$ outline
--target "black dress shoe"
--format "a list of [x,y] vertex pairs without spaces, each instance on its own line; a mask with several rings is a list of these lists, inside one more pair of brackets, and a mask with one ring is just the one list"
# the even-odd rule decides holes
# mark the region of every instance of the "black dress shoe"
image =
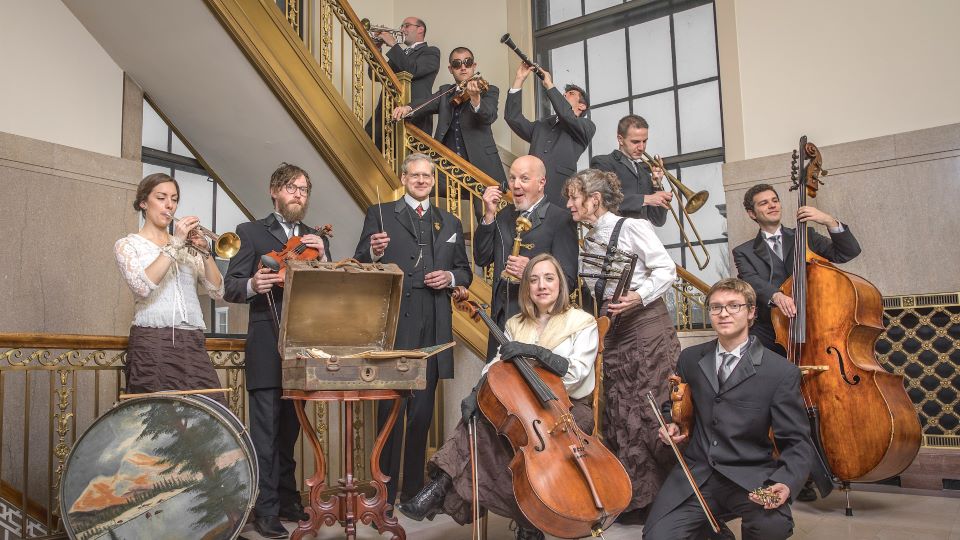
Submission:
[[818,498],[812,482],[808,481],[799,492],[796,497],[796,500],[802,502],[813,502]]
[[284,539],[288,538],[288,533],[281,523],[277,516],[265,516],[263,517],[258,517],[254,522],[254,527],[261,536],[271,539]]
[[308,514],[304,511],[304,506],[298,501],[296,501],[291,504],[282,506],[279,511],[279,517],[281,520],[292,521],[307,521],[309,518]]
[[718,533],[714,533],[710,529],[708,539],[711,540],[736,540],[736,537],[724,522],[719,522],[720,530]]
[[537,529],[533,528],[529,528],[518,526],[515,532],[515,540],[545,540],[545,536],[543,532]]
[[418,493],[405,502],[398,505],[397,509],[405,516],[416,521],[422,521],[425,517],[432,521],[435,515],[442,512],[442,505],[446,494],[452,483],[451,479],[446,473],[442,472]]

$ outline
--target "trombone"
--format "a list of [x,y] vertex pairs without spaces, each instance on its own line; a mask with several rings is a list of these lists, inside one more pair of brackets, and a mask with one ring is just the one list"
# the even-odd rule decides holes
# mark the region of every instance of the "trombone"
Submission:
[[363,18],[360,23],[368,33],[375,45],[379,46],[385,43],[379,38],[378,34],[382,32],[387,32],[393,35],[394,39],[401,44],[404,40],[403,32],[402,30],[380,25],[373,25],[369,18]]
[[[671,191],[678,200],[678,207],[688,223],[697,242],[692,242],[687,235],[677,213],[671,203],[669,206],[670,212],[676,222],[682,241],[690,251],[699,269],[703,270],[707,265],[710,259],[710,255],[704,244],[700,234],[690,216],[701,208],[706,202],[709,196],[709,192],[705,190],[694,193],[692,189],[686,186],[664,168],[662,173],[669,182]],[[641,154],[641,160],[652,172],[653,168],[661,166],[645,151]],[[681,196],[687,200],[686,204],[681,200]],[[662,187],[655,185],[656,190]],[[700,254],[695,246],[699,246]]]
[[[214,244],[214,251],[219,258],[225,259],[229,259],[235,256],[238,252],[240,248],[241,242],[238,235],[233,232],[226,232],[219,235],[204,227],[198,224],[196,228],[190,233],[190,237],[200,234],[210,239]],[[191,248],[196,250],[206,255],[210,254],[209,250],[204,250],[191,245]],[[174,223],[181,219],[170,215]]]

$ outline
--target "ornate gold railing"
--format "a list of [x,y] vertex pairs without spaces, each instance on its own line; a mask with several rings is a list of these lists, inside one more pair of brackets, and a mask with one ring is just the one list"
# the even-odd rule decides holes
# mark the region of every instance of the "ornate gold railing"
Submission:
[[[65,461],[73,445],[93,421],[113,407],[123,386],[123,369],[126,357],[127,338],[122,336],[27,334],[0,334],[0,539],[8,532],[15,538],[61,538],[65,536],[59,517],[59,488]],[[244,368],[244,340],[207,338],[205,346],[224,386],[233,389],[228,398],[229,407],[246,425],[247,419]],[[344,414],[338,407],[314,403],[307,413],[320,435],[328,460],[328,484],[341,473],[343,459],[338,449]],[[367,478],[365,455],[373,436],[375,414],[371,403],[365,408],[356,408],[353,429],[358,444],[354,454],[356,477]],[[300,484],[314,473],[312,451],[300,444],[297,450]]]
[[670,310],[674,315],[676,328],[680,331],[702,330],[710,328],[710,322],[705,306],[706,294],[709,290],[710,286],[683,267],[677,266],[677,278],[673,285],[673,293],[672,298],[667,298]]

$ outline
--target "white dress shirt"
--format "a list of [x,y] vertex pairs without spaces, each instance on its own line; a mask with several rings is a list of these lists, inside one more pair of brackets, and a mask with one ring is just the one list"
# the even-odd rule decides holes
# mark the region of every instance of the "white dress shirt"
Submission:
[[732,351],[728,351],[722,346],[718,339],[717,347],[715,353],[715,369],[719,377],[724,354],[734,355],[735,359],[730,368],[730,373],[735,369],[746,352],[750,343],[749,335],[746,340],[735,347],[734,347]]
[[[405,193],[403,199],[405,203],[409,206],[415,214],[417,207],[422,207],[424,215],[430,209],[430,201],[428,197],[422,201],[419,201],[412,197],[409,193]],[[375,254],[371,244],[370,251],[371,261],[378,262],[383,256],[383,254],[377,255]],[[451,282],[448,288],[452,288],[456,286],[455,277],[451,271],[446,271],[450,276]]]
[[[642,219],[627,218],[620,231],[617,248],[627,252],[637,254],[638,258],[631,281],[630,288],[640,295],[643,305],[648,305],[668,291],[676,279],[676,267],[648,220]],[[607,244],[615,226],[620,217],[611,212],[606,212],[598,218],[593,229],[587,234],[587,238],[591,238]],[[607,251],[593,242],[586,242],[583,251],[593,254],[604,255]],[[604,293],[604,300],[612,298],[616,288],[617,280],[608,278]],[[593,265],[584,266],[582,258],[580,264],[580,272],[597,272],[597,267]],[[592,292],[597,282],[597,278],[583,278]],[[616,268],[621,268],[624,264],[616,264]]]

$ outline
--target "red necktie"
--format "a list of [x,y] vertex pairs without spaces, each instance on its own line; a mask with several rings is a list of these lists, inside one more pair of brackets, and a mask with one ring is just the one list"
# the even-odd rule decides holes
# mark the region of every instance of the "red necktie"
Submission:
[[416,211],[418,215],[418,217],[422,219],[424,212],[422,205],[418,205],[416,209]]

